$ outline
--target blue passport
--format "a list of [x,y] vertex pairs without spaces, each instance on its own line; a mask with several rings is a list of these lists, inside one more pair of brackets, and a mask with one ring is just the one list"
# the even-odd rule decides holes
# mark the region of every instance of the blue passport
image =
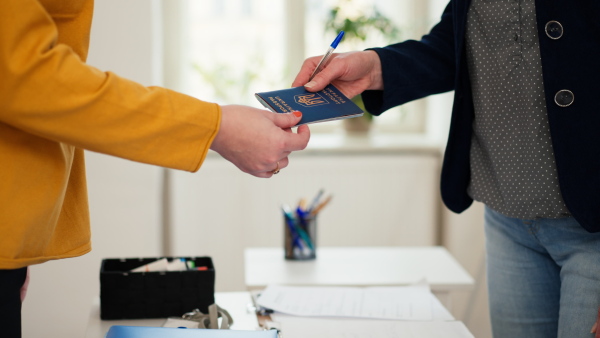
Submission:
[[286,89],[266,92],[255,93],[255,97],[268,109],[277,113],[286,113],[296,111],[302,112],[303,116],[298,125],[318,122],[322,122],[355,117],[362,116],[364,113],[361,108],[340,92],[337,88],[330,84],[321,91],[317,92],[309,92],[303,86]]

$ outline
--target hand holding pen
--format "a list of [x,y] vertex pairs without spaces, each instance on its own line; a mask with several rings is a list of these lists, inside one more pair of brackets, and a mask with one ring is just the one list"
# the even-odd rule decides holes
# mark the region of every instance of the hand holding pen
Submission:
[[360,94],[365,90],[383,90],[383,82],[381,64],[378,54],[372,50],[361,51],[337,54],[329,53],[322,57],[313,57],[306,59],[301,68],[292,85],[294,87],[303,86],[309,91],[314,92],[319,91],[326,87],[328,84],[332,84],[341,91],[345,95],[350,98]]
[[310,82],[314,77],[317,74],[326,66],[334,51],[337,46],[343,37],[344,35],[344,31],[340,31],[338,35],[334,40],[315,68],[308,80]]

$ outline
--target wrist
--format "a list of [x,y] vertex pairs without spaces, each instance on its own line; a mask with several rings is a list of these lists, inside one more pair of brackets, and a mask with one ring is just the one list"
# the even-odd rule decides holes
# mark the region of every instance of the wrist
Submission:
[[224,105],[219,105],[220,107],[220,122],[218,128],[214,137],[209,147],[210,149],[219,153],[219,145],[220,145],[223,138],[224,131],[227,117],[227,113],[226,112],[229,108],[228,106]]
[[384,90],[381,61],[376,51],[370,50],[364,51],[368,57],[369,64],[371,64],[370,79],[370,84],[367,90]]

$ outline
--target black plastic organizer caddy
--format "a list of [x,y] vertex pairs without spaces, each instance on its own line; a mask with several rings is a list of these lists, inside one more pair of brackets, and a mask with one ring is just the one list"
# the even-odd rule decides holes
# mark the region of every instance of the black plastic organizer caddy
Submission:
[[[100,274],[100,305],[101,319],[107,320],[122,319],[162,318],[173,316],[180,316],[195,309],[207,313],[209,305],[214,303],[215,268],[210,257],[176,257],[194,261],[196,267],[206,267],[206,270],[169,271],[161,272],[130,272],[130,270],[155,261],[161,258],[152,258],[103,259]],[[170,261],[175,258],[165,257]]]

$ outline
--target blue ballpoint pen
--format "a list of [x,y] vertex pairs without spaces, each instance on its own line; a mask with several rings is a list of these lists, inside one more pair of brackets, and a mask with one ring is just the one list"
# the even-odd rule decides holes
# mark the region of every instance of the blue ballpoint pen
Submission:
[[292,213],[287,206],[283,205],[282,208],[287,226],[289,227],[290,235],[292,239],[293,246],[296,247],[302,251],[303,247],[300,236],[297,231],[293,214]]
[[[314,246],[310,237],[299,223],[305,223],[305,220],[302,218],[307,216],[302,212],[300,207],[298,207],[297,212],[297,218],[295,218],[293,213],[287,205],[282,205],[282,209],[284,213],[288,227],[290,227],[290,232],[294,241],[297,239],[299,248],[302,249],[303,253],[307,256],[309,252],[304,249],[314,250]],[[299,243],[307,245],[303,247]]]
[[315,250],[311,239],[307,232],[307,227],[306,220],[307,214],[302,208],[298,207],[296,211],[297,218],[298,222],[299,223],[297,228],[296,229],[298,233],[311,250]]
[[318,74],[326,65],[329,60],[335,49],[343,37],[344,35],[344,31],[340,31],[340,32],[333,42],[331,44],[327,51],[320,61],[315,69],[311,75],[308,81],[311,81],[317,73]]

